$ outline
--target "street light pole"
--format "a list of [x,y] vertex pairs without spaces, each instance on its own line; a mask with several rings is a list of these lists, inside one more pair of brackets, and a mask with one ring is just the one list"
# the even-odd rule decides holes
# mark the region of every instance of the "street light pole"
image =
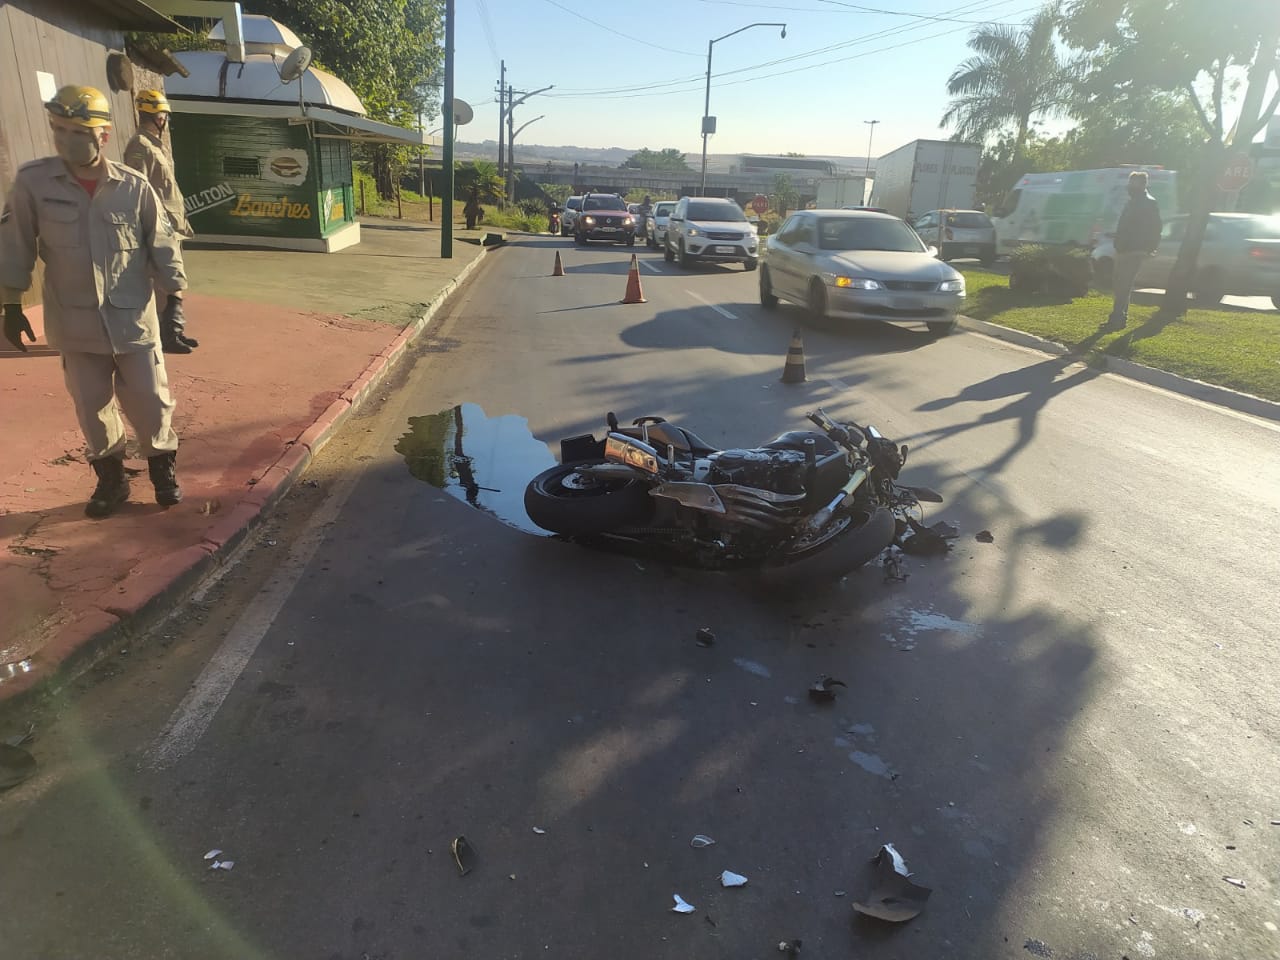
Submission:
[[869,126],[868,153],[867,151],[866,166],[864,180],[869,179],[871,164],[871,156],[872,142],[874,131],[874,126],[880,122],[879,120],[862,121]]
[[445,67],[442,117],[444,137],[442,156],[442,194],[441,259],[451,259],[453,255],[454,171],[454,62],[455,0],[446,0],[445,18]]
[[781,38],[786,39],[786,24],[774,22],[756,22],[709,41],[708,45],[704,110],[702,122],[702,145],[700,194],[706,195],[707,137],[715,130],[710,129],[713,120],[709,115],[709,104],[713,47],[716,42],[753,28],[765,26],[781,28]]
[[526,122],[512,132],[509,137],[508,144],[508,168],[512,173],[512,200],[514,201],[515,186],[514,173],[514,145],[515,139],[525,128],[541,119],[546,115],[541,115],[531,120]]
[[503,180],[503,192],[504,204],[509,193],[514,199],[514,171],[511,158],[512,154],[511,148],[514,141],[515,132],[514,119],[514,107],[523,103],[531,97],[545,92],[554,88],[554,84],[534,91],[522,94],[518,99],[514,99],[514,90],[509,96],[509,102],[507,108],[508,150],[506,175]]

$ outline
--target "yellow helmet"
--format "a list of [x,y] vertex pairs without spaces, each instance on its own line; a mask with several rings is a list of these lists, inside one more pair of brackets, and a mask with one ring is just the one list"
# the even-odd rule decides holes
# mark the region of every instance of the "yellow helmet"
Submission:
[[72,121],[83,127],[91,128],[111,125],[110,103],[100,90],[88,86],[68,85],[59,89],[53,98],[44,105],[51,115]]
[[171,107],[163,91],[152,89],[140,91],[136,97],[136,106],[139,113],[157,114],[162,113],[171,113]]

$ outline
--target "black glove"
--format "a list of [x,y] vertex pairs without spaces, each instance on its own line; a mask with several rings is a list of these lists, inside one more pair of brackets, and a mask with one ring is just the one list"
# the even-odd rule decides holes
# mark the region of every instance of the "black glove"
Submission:
[[27,352],[27,348],[22,341],[21,336],[24,332],[29,340],[34,343],[36,339],[32,328],[19,303],[5,303],[3,307],[4,318],[3,325],[5,338],[16,348],[22,352]]
[[175,295],[170,294],[167,300],[159,321],[161,337],[162,351],[166,353],[187,354],[200,345],[197,340],[185,336],[182,300]]

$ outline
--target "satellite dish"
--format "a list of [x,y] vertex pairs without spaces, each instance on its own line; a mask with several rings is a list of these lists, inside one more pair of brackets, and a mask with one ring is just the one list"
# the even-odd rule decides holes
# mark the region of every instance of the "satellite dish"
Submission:
[[474,111],[470,104],[462,100],[455,98],[453,101],[453,119],[456,126],[469,124],[474,118]]
[[312,51],[307,46],[301,46],[292,50],[279,69],[279,74],[282,82],[287,84],[301,77],[309,67],[313,57]]

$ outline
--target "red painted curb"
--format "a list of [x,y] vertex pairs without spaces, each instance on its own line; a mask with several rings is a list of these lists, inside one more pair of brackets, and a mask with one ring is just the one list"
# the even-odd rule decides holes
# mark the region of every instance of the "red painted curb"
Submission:
[[285,495],[312,460],[314,454],[382,378],[393,369],[413,341],[466,278],[484,262],[488,248],[443,287],[419,318],[407,324],[382,353],[374,357],[359,377],[293,441],[240,502],[206,531],[201,542],[151,560],[132,571],[105,608],[85,612],[80,618],[61,627],[34,658],[36,669],[0,684],[0,714],[27,708],[32,701],[54,694],[102,656],[114,642],[125,642],[158,622],[163,608],[183,596],[260,522],[265,512]]

